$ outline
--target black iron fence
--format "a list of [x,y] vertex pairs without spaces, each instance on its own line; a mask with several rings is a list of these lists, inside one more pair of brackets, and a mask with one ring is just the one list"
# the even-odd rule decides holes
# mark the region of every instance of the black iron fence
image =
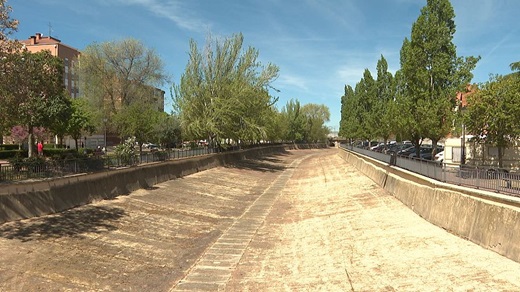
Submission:
[[[147,151],[137,155],[133,156],[124,157],[112,155],[104,155],[101,153],[97,153],[87,158],[70,158],[55,160],[52,159],[46,160],[19,161],[15,163],[4,164],[0,164],[0,182],[7,183],[26,180],[51,178],[86,173],[108,170],[148,163],[206,155],[214,153],[234,151],[243,149],[273,145],[288,145],[281,143],[272,144],[259,144],[245,145],[240,147],[236,146],[230,146],[223,148],[215,148],[207,147],[191,149],[175,149],[164,151]],[[324,148],[328,145],[321,143],[303,144],[296,144],[294,148],[303,149],[309,149]]]
[[343,144],[341,147],[348,150],[361,154],[391,165],[408,170],[413,172],[442,182],[466,186],[479,189],[484,189],[511,195],[520,196],[520,173],[512,173],[506,170],[497,168],[462,165],[458,167],[453,167],[434,161],[407,157],[382,153]]
[[20,161],[18,162],[0,165],[0,182],[12,182],[25,180],[50,178],[85,173],[114,169],[142,164],[205,155],[219,152],[219,149],[206,147],[195,149],[179,149],[164,151],[145,152],[134,156],[125,157],[109,155],[96,155],[86,158],[70,158],[55,160],[52,159],[44,160]]

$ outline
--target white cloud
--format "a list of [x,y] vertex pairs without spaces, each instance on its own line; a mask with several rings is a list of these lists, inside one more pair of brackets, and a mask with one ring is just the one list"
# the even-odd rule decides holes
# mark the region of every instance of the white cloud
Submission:
[[308,91],[308,87],[305,78],[303,78],[299,76],[288,74],[283,74],[274,82],[279,85],[280,89],[287,88],[291,88],[295,87],[298,88],[303,91]]
[[209,23],[203,20],[197,15],[193,13],[193,10],[187,8],[185,4],[189,2],[174,0],[118,0],[120,4],[129,5],[138,5],[144,7],[151,12],[159,16],[170,20],[180,27],[187,30],[202,33],[208,31],[211,26]]

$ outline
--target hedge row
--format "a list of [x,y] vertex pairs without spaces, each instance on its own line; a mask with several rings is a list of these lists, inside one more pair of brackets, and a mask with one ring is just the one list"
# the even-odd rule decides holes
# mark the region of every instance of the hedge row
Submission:
[[[72,155],[74,156],[79,153],[78,152],[77,150],[73,149],[56,149],[52,148],[46,149],[44,147],[44,156],[49,157],[58,156],[63,157],[68,155]],[[16,147],[16,150],[0,150],[0,159],[8,159],[13,158],[17,156],[22,157],[28,157],[28,151],[26,150],[18,150]],[[82,153],[84,152],[79,152]]]
[[7,159],[12,158],[17,156],[26,157],[28,156],[28,151],[26,150],[4,150],[0,151],[0,159]]
[[5,150],[17,150],[19,149],[19,145],[15,144],[1,144],[0,147],[0,151]]

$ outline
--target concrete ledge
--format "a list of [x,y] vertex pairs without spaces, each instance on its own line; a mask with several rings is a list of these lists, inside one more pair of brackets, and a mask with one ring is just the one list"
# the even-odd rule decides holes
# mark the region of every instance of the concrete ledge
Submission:
[[405,170],[389,166],[383,163],[344,149],[338,149],[338,155],[373,180],[419,215],[428,221],[450,232],[500,254],[515,261],[520,262],[520,199],[515,197],[443,183],[427,178]]
[[0,193],[0,223],[51,214],[104,199],[111,199],[121,195],[125,195],[142,188],[149,188],[156,184],[169,180],[185,176],[215,167],[234,163],[246,158],[255,158],[277,153],[282,153],[289,149],[295,149],[295,145],[279,145],[238,151],[234,152],[222,153],[149,164],[117,170],[42,181],[15,184],[2,186]]

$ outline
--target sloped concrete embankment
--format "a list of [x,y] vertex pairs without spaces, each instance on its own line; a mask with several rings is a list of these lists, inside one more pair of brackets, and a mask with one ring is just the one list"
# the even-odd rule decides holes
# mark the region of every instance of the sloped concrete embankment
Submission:
[[255,158],[283,152],[287,149],[295,149],[292,145],[257,148],[235,152],[215,154],[157,163],[104,172],[61,178],[45,181],[31,182],[0,186],[0,223],[51,214],[104,199],[112,199],[121,195],[125,195],[142,188],[149,188],[156,184],[169,180],[186,176],[204,170],[233,163],[246,158]]
[[400,169],[396,168],[372,159],[343,149],[338,149],[339,156],[354,166],[426,220],[450,232],[496,252],[516,262],[520,262],[520,199],[491,192],[472,189],[440,182]]

